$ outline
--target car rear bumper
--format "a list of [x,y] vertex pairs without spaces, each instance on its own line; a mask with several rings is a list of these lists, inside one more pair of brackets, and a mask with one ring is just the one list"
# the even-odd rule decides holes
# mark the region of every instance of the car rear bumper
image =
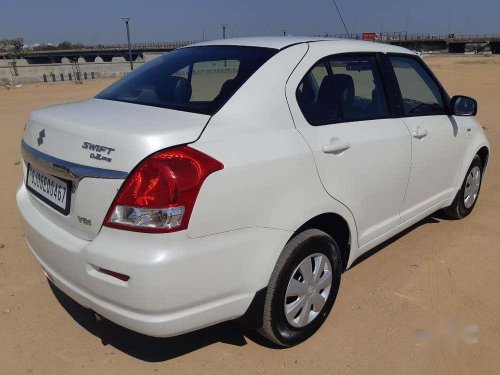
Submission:
[[[292,233],[286,231],[263,228],[252,228],[239,230],[192,239],[187,236],[186,231],[167,234],[148,234],[118,230],[103,227],[97,237],[91,241],[81,239],[63,230],[48,219],[32,205],[33,198],[22,184],[17,193],[17,205],[26,224],[26,236],[29,247],[38,261],[55,285],[74,300],[112,321],[134,331],[153,336],[162,337],[177,335],[241,316],[245,313],[257,291],[266,286],[280,250]],[[126,282],[99,271],[100,267],[127,275],[131,278]]]

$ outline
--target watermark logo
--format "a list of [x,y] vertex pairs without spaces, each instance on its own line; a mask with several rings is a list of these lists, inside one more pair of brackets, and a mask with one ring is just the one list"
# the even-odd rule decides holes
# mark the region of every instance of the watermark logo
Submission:
[[479,343],[479,326],[471,324],[467,325],[463,328],[459,327],[459,319],[455,316],[449,316],[445,322],[437,325],[436,329],[426,329],[428,330],[420,329],[416,329],[416,340],[418,345],[424,345],[438,340],[439,339],[444,339],[448,345],[450,353],[457,356],[457,347],[460,342],[462,342],[468,345],[474,345]]

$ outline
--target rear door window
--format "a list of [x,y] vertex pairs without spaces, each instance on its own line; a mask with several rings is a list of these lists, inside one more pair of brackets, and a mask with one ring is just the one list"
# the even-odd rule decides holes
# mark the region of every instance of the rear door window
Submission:
[[299,85],[297,92],[297,101],[306,119],[313,125],[320,125],[343,122],[357,121],[389,117],[389,111],[382,81],[375,56],[339,56],[329,58],[319,62],[308,72]]

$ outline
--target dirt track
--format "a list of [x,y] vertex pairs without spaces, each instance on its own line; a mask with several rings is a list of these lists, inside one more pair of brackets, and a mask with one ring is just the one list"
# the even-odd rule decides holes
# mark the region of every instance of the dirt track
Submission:
[[[322,329],[309,341],[293,349],[279,350],[265,347],[256,336],[233,323],[227,323],[176,338],[159,340],[135,334],[108,322],[97,324],[88,312],[51,287],[25,245],[22,228],[15,204],[15,191],[21,180],[20,141],[30,110],[48,105],[88,98],[108,85],[111,81],[34,85],[8,90],[0,88],[0,203],[3,214],[0,221],[0,280],[0,374],[70,374],[223,373],[292,373],[337,374],[341,373],[366,374],[500,374],[500,133],[500,57],[430,57],[426,59],[451,94],[465,94],[477,98],[480,105],[478,118],[485,127],[492,147],[489,168],[476,209],[471,216],[462,221],[446,221],[435,217],[424,220],[344,274],[339,295],[332,313]],[[459,335],[468,324],[479,329],[478,344],[468,344]],[[437,333],[429,341],[425,332]]]

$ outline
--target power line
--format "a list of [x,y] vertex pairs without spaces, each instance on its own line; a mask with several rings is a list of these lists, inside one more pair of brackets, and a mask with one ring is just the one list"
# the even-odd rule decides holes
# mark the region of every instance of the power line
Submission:
[[343,25],[346,31],[348,37],[350,37],[350,34],[345,23],[341,13],[337,5],[336,0],[332,0],[333,2]]

